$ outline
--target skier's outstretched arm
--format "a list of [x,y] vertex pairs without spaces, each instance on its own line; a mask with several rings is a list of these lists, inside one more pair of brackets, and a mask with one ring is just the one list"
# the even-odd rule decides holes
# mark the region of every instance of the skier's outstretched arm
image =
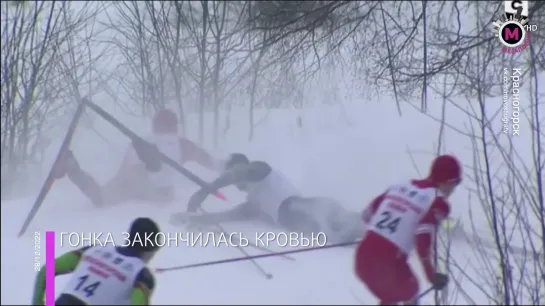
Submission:
[[182,163],[189,161],[193,161],[210,170],[215,171],[221,171],[222,166],[222,162],[216,160],[213,156],[193,142],[185,138],[180,138],[180,145],[182,154],[181,159]]
[[240,165],[226,171],[214,181],[203,187],[192,196],[187,207],[189,212],[195,212],[206,198],[210,194],[217,191],[219,189],[228,186],[238,184],[244,184],[259,181],[265,178],[270,172],[271,168],[267,163],[256,161],[257,162],[252,162],[246,165]]
[[[71,273],[75,270],[79,263],[82,255],[89,247],[87,246],[64,254],[56,259],[54,268],[55,270],[55,276],[60,275]],[[36,278],[32,300],[34,305],[43,305],[44,301],[45,293],[45,287],[46,269],[44,264],[41,268]]]

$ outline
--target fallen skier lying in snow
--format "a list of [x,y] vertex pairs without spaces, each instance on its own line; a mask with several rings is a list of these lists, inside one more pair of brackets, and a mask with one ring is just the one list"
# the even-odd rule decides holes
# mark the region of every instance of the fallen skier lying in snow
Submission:
[[155,203],[167,203],[175,200],[175,186],[179,176],[174,169],[166,165],[162,165],[157,151],[160,151],[179,163],[183,164],[189,161],[193,161],[213,171],[220,170],[222,162],[215,159],[208,153],[186,138],[179,136],[177,119],[176,114],[168,110],[161,110],[155,114],[152,123],[152,135],[147,138],[148,143],[136,139],[132,141],[132,146],[128,147],[122,163],[116,175],[104,185],[100,185],[90,174],[81,169],[72,151],[67,150],[53,170],[56,178],[60,179],[66,176],[73,183],[98,207],[113,205],[132,200],[149,201]]
[[[221,222],[256,220],[273,223],[287,230],[306,234],[323,232],[326,236],[328,243],[354,241],[362,237],[364,230],[364,224],[359,213],[346,211],[338,202],[333,199],[321,197],[302,197],[296,187],[286,178],[267,163],[262,161],[254,161],[250,162],[244,154],[236,153],[231,155],[227,163],[225,172],[218,178],[207,186],[203,187],[192,196],[188,204],[187,212],[174,214],[171,219],[171,224],[195,226],[211,225]],[[211,213],[197,214],[197,210],[208,195],[221,188],[234,184],[238,189],[247,193],[247,201],[227,211]]]

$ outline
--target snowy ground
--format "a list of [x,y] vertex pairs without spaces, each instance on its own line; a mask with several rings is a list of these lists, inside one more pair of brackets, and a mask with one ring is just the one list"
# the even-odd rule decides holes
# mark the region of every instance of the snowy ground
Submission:
[[[435,122],[415,112],[399,118],[392,108],[388,111],[377,105],[365,105],[365,113],[351,112],[350,127],[337,109],[304,113],[302,130],[296,127],[295,120],[298,113],[273,110],[265,122],[257,128],[255,142],[247,143],[247,129],[241,124],[247,120],[241,111],[241,120],[235,120],[229,134],[222,139],[217,155],[225,156],[227,152],[240,151],[249,152],[250,158],[264,158],[269,160],[300,186],[305,194],[336,197],[351,209],[359,211],[378,193],[389,184],[417,175],[412,162],[406,153],[407,147],[424,153],[415,155],[416,166],[424,174],[434,153],[433,144],[437,138],[437,127]],[[158,285],[152,303],[157,304],[342,304],[376,303],[374,299],[356,280],[352,272],[353,254],[352,249],[334,249],[294,255],[296,262],[280,258],[263,259],[258,262],[275,277],[267,281],[249,261],[165,273],[156,276]],[[26,235],[17,240],[16,234],[30,208],[37,192],[17,201],[2,201],[1,304],[24,304],[30,301],[35,274],[33,249],[35,231],[41,232],[43,250],[46,230],[73,232],[111,232],[118,238],[134,217],[149,216],[157,220],[165,232],[181,231],[166,224],[172,211],[184,210],[188,198],[197,188],[190,183],[182,181],[178,204],[157,208],[144,203],[127,203],[119,207],[97,210],[66,180],[55,184]],[[72,147],[82,166],[103,182],[113,171],[129,141],[98,120],[95,124],[96,131],[79,129]],[[181,245],[162,249],[152,263],[152,267],[166,267],[243,256],[235,247],[189,248]],[[242,196],[235,190],[230,189],[225,192],[230,201],[223,202],[210,197],[205,204],[207,210],[220,210],[237,202]],[[451,136],[446,151],[458,153],[463,162],[471,162],[468,143],[456,142]],[[464,217],[467,211],[464,205],[465,194],[461,193],[452,197],[454,217]],[[146,121],[115,115],[139,133],[144,133],[149,125]],[[429,287],[423,278],[421,266],[413,255],[413,268],[421,278],[421,290]],[[454,249],[453,256],[472,258],[463,244]],[[207,180],[214,175],[194,166],[189,167]],[[67,277],[59,277],[56,286],[57,295],[62,289]],[[71,248],[57,245],[57,255]],[[247,247],[249,254],[258,254],[256,250]],[[225,228],[234,231],[239,230],[231,225]],[[475,301],[483,300],[477,295],[473,295]]]

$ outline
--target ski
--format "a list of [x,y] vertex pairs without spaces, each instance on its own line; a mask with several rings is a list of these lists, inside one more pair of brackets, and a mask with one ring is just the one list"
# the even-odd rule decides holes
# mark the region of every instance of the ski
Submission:
[[69,125],[68,130],[65,136],[58,152],[55,160],[45,180],[37,197],[18,234],[18,239],[25,233],[29,226],[32,221],[36,215],[44,200],[47,194],[55,182],[55,178],[53,174],[53,170],[64,153],[68,149],[80,118],[83,113],[84,108],[85,104],[80,102],[75,113]]

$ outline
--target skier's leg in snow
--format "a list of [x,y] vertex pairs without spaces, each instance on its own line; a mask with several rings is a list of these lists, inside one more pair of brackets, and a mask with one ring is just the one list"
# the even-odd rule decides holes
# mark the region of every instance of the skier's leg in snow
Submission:
[[[141,192],[142,192],[143,188],[139,188],[134,184],[130,181],[126,180],[122,180],[118,175],[107,182],[103,187],[103,198],[108,205],[112,205],[130,200],[137,200],[141,199],[135,194]],[[142,178],[137,176],[133,176],[136,178]]]
[[323,232],[326,236],[329,243],[339,243],[343,242],[354,241],[362,237],[364,230],[364,225],[359,214],[346,211],[335,199],[320,197],[307,198],[293,197],[286,200],[282,205],[279,212],[279,222],[289,230],[297,231],[301,231],[305,233],[314,233]]
[[132,146],[140,162],[126,165],[118,171],[118,175],[105,186],[105,193],[119,201],[136,200],[157,203],[167,203],[175,200],[175,192],[173,182],[176,176],[175,170],[162,164],[156,146],[139,140],[133,140]]
[[316,233],[320,232],[322,227],[318,221],[314,217],[312,213],[312,199],[295,196],[294,197],[290,197],[283,201],[278,212],[278,221],[280,225],[291,231],[300,232],[307,234]]
[[357,241],[363,238],[365,230],[365,224],[360,213],[349,211],[345,211],[339,215],[340,220],[338,222],[344,224],[338,232],[338,238],[339,242],[344,242]]
[[123,168],[123,171],[106,183],[103,187],[103,196],[106,202],[114,204],[132,200],[142,201],[155,203],[166,203],[174,201],[175,195],[174,188],[170,186],[156,186],[149,180],[150,172],[141,164],[135,164]]
[[80,167],[71,150],[67,150],[63,155],[53,170],[56,178],[59,179],[66,175],[83,193],[87,197],[91,200],[94,205],[100,206],[104,203],[103,198],[102,187],[98,184],[94,178],[80,168]]

